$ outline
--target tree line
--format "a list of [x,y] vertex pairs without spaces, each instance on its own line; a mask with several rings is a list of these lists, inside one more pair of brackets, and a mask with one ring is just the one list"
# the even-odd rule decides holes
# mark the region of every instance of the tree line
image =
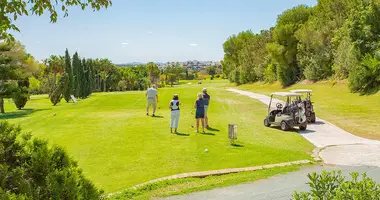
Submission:
[[241,32],[228,38],[223,45],[224,57],[222,61],[223,73],[231,82],[242,84],[260,81],[270,82],[279,81],[284,88],[302,80],[320,81],[329,79],[336,80],[348,79],[349,87],[352,92],[369,93],[378,91],[380,83],[380,40],[379,36],[380,30],[380,2],[375,0],[319,0],[317,4],[313,7],[302,5],[286,10],[278,16],[276,25],[268,30],[263,30],[258,33],[254,33],[250,30]]

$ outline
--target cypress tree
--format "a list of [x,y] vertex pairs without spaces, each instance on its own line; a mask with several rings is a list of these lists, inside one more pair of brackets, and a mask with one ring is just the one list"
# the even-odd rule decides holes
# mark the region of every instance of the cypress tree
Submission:
[[87,91],[89,86],[88,83],[88,72],[87,67],[88,69],[87,63],[84,57],[82,60],[81,67],[82,65],[82,76],[81,83],[82,81],[81,94],[81,98],[86,98],[88,96]]
[[95,81],[95,75],[93,63],[92,59],[89,59],[88,62],[89,78],[89,94],[90,96],[95,88],[94,86],[95,84],[94,79]]
[[81,61],[80,61],[78,53],[76,52],[73,56],[73,88],[75,97],[80,97],[80,75]]
[[65,73],[67,74],[68,78],[68,85],[66,91],[64,91],[64,97],[67,103],[71,99],[70,96],[71,95],[73,94],[73,71],[71,64],[71,58],[69,54],[68,49],[66,49],[65,54]]

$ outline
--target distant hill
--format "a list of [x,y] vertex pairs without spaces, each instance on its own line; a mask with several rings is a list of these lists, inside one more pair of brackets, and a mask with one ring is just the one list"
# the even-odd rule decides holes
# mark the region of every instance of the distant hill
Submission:
[[116,66],[121,67],[136,66],[137,65],[144,64],[146,63],[138,62],[131,62],[129,63],[115,64]]

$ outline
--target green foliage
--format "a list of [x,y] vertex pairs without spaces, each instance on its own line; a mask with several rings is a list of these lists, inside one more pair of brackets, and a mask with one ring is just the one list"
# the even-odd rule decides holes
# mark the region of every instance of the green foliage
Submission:
[[347,180],[342,176],[341,171],[336,171],[328,172],[324,171],[320,174],[313,173],[308,175],[309,180],[308,184],[312,190],[309,192],[294,192],[293,197],[294,200],[306,200],[319,199],[340,200],[369,199],[376,200],[380,200],[380,185],[377,184],[363,173],[361,179],[358,173],[351,173],[352,180]]
[[78,98],[79,96],[80,98],[81,90],[81,71],[80,73],[81,67],[81,61],[77,52],[75,52],[75,53],[73,56],[72,66],[73,70],[73,88],[74,96]]
[[368,55],[363,58],[363,60],[360,65],[353,68],[349,76],[349,87],[352,91],[357,92],[364,94],[376,92],[379,88],[380,84],[380,58],[378,57],[374,57],[368,54]]
[[12,95],[12,99],[18,109],[21,110],[26,104],[29,99],[28,87],[16,87],[13,91]]
[[150,79],[150,82],[153,83],[158,83],[159,81],[160,73],[160,69],[159,71],[158,65],[152,62],[148,62],[150,63],[147,63],[148,74]]
[[278,17],[276,26],[273,31],[273,43],[267,46],[269,53],[273,59],[273,62],[277,64],[277,78],[283,86],[288,86],[298,81],[301,77],[301,71],[298,65],[297,56],[297,49],[298,41],[295,34],[305,22],[309,19],[310,15],[310,8],[301,5],[288,10],[283,13]]
[[41,92],[41,83],[38,79],[33,76],[29,78],[30,86],[29,85],[29,90],[30,94],[40,94]]
[[53,90],[50,96],[50,100],[51,102],[54,106],[60,102],[63,97],[63,93],[67,90],[69,78],[67,73],[64,73],[60,79],[59,83],[55,85]]
[[211,80],[215,79],[214,78],[215,73],[216,75],[216,70],[215,66],[211,66],[206,69],[208,74],[211,76]]
[[269,30],[260,31],[260,34],[255,34],[250,31],[244,31],[232,36],[223,44],[224,54],[222,65],[224,75],[232,82],[239,84],[261,81],[272,82],[278,80],[283,87],[289,86],[303,79],[318,81],[331,78],[340,79],[345,79],[349,77],[352,92],[375,92],[380,88],[376,84],[374,72],[369,72],[360,65],[367,55],[374,56],[380,47],[380,12],[380,2],[375,0],[362,1],[352,0],[319,0],[316,6],[312,8],[302,5],[287,10],[278,16],[276,25]]
[[1,199],[80,199],[98,199],[101,193],[94,186],[90,181],[83,176],[82,171],[78,166],[76,162],[72,160],[62,148],[57,146],[49,147],[47,142],[36,138],[32,140],[30,134],[21,134],[21,128],[5,122],[0,122],[0,152],[0,157],[3,162],[0,163],[0,195]]
[[71,98],[70,95],[74,94],[73,93],[73,75],[71,63],[71,58],[69,54],[68,49],[66,49],[65,54],[65,73],[69,74],[68,75],[68,86],[66,91],[64,91],[64,97],[66,102],[69,102]]
[[265,69],[264,74],[264,78],[265,82],[270,83],[271,83],[277,80],[277,75],[276,71],[277,67],[274,64],[270,63]]

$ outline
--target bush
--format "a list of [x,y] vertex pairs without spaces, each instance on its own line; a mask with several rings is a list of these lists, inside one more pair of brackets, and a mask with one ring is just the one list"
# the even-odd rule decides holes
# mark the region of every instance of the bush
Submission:
[[49,199],[99,199],[102,192],[96,189],[94,185],[87,179],[83,176],[82,171],[77,165],[77,163],[70,158],[63,148],[56,146],[50,147],[46,141],[34,138],[32,140],[30,134],[21,134],[20,127],[12,125],[6,122],[0,122],[0,158],[2,162],[0,164],[0,199],[34,199],[38,200]]
[[19,87],[15,89],[12,94],[12,99],[18,109],[21,110],[26,104],[29,99],[28,89],[24,87]]
[[367,177],[365,173],[362,174],[362,177],[359,181],[359,173],[350,173],[352,180],[345,180],[345,177],[343,177],[341,171],[336,171],[328,172],[324,171],[320,174],[313,173],[308,175],[309,180],[308,184],[312,190],[309,192],[294,192],[293,199],[298,200],[327,199],[330,200],[349,200],[360,199],[365,200],[369,199],[374,200],[380,200],[380,185],[375,183],[373,180]]
[[41,85],[41,82],[37,79],[35,77],[31,77],[30,79],[29,77],[29,84],[30,82],[29,88],[29,92],[32,94],[39,94],[43,93]]
[[68,77],[67,73],[64,73],[60,79],[59,83],[55,85],[51,94],[50,95],[50,100],[54,106],[60,102],[63,97],[63,92],[67,90],[68,84]]
[[349,76],[349,87],[352,92],[358,92],[363,94],[372,93],[378,91],[380,83],[380,60],[377,58],[370,55],[366,55],[363,59],[360,66],[355,67],[350,73]]
[[265,69],[264,74],[264,78],[265,82],[270,83],[271,83],[277,80],[276,67],[274,64],[268,64],[268,65]]

